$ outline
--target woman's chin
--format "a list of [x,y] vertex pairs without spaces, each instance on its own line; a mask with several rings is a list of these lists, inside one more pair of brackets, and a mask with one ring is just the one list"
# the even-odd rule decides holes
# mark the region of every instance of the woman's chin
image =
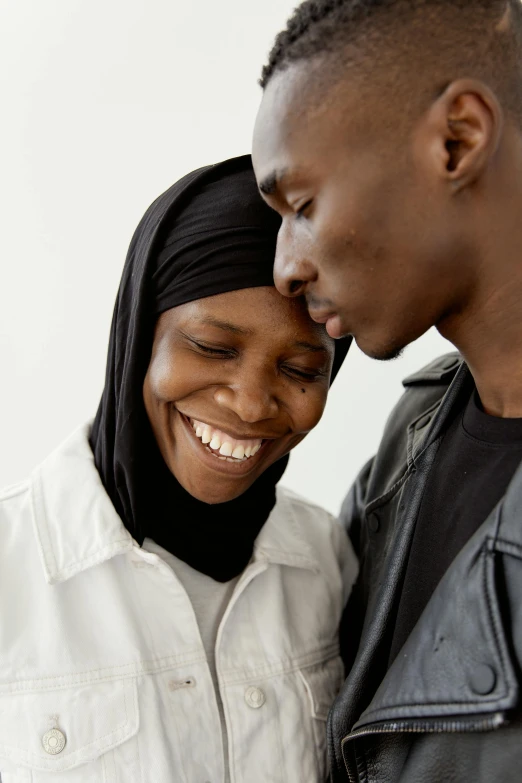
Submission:
[[241,484],[241,486],[223,486],[223,484],[217,486],[204,482],[185,482],[180,477],[176,477],[185,490],[196,499],[210,505],[222,504],[235,499],[243,494],[249,487],[252,482]]

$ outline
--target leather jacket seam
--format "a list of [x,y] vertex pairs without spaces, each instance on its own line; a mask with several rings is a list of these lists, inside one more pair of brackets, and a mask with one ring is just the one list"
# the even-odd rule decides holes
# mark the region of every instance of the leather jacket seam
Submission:
[[[490,699],[484,698],[479,701],[445,702],[421,702],[404,705],[392,705],[379,708],[370,712],[366,712],[364,723],[356,722],[357,730],[382,721],[388,722],[399,719],[425,719],[437,717],[438,718],[447,716],[445,712],[442,713],[438,710],[452,710],[456,708],[469,707],[477,707],[476,714],[480,714],[484,712],[483,707],[494,704],[500,700],[498,696]],[[415,715],[409,714],[409,711],[419,708],[433,708],[433,712],[420,715]],[[449,712],[447,714],[452,716],[453,719],[466,718],[468,714],[453,714]],[[393,716],[387,715],[391,711],[396,711]],[[372,717],[378,715],[382,716],[378,718]]]
[[496,552],[516,557],[518,559],[522,559],[522,545],[500,538],[490,539],[491,543],[491,549]]
[[435,443],[437,446],[437,452],[443,439],[444,435],[443,433],[436,438],[432,441],[428,440],[422,449],[416,454],[412,458],[412,467],[413,471],[417,470],[416,464],[430,447],[432,447]]
[[409,466],[406,466],[405,470],[401,477],[383,494],[371,501],[364,509],[364,514],[366,516],[388,502],[400,490],[412,473],[414,473],[415,469],[412,470]]
[[484,558],[483,577],[483,582],[486,601],[496,652],[497,660],[500,666],[505,686],[506,696],[509,691],[509,670],[508,661],[506,661],[506,651],[502,643],[504,639],[504,633],[501,621],[497,616],[493,603],[490,588],[491,588],[488,570],[488,561],[491,561],[491,565],[493,566],[492,560],[494,556],[494,551],[491,551],[488,545],[488,538],[485,539],[480,556]]
[[353,749],[354,753],[354,757],[356,765],[358,777],[359,779],[358,783],[368,783],[368,767],[367,762],[366,755],[363,748],[360,749],[361,753],[357,753],[357,749],[354,747]]

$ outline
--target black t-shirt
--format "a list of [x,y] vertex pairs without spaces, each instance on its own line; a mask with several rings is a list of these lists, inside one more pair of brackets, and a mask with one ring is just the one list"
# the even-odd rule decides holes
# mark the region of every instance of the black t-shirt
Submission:
[[510,419],[496,417],[486,414],[482,408],[478,394],[475,389],[471,396],[456,414],[444,436],[428,479],[421,504],[410,551],[394,629],[389,660],[391,664],[411,632],[440,580],[461,549],[480,526],[504,494],[522,458],[522,418]]

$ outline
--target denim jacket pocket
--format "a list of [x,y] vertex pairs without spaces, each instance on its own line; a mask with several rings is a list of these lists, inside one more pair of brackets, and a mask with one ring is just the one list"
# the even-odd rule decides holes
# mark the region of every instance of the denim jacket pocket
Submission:
[[66,687],[59,690],[45,690],[4,694],[0,696],[0,773],[2,783],[42,783],[50,780],[61,783],[119,783],[116,773],[118,765],[114,763],[113,752],[136,735],[139,727],[139,714],[136,683],[133,679]]

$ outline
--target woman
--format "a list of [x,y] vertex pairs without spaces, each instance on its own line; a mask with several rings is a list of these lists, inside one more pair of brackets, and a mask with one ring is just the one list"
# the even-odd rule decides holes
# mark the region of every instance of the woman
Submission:
[[0,573],[2,622],[0,632],[0,770],[2,782],[187,783],[323,781],[325,774],[325,718],[343,676],[338,640],[339,619],[355,573],[355,562],[342,530],[325,512],[276,487],[290,451],[321,418],[330,380],[348,349],[309,319],[303,303],[282,298],[272,285],[272,263],[279,220],[258,197],[249,156],[193,172],[160,197],[145,214],[131,244],[114,313],[104,393],[94,424],[75,433],[35,471],[30,480],[3,493],[0,504]]

